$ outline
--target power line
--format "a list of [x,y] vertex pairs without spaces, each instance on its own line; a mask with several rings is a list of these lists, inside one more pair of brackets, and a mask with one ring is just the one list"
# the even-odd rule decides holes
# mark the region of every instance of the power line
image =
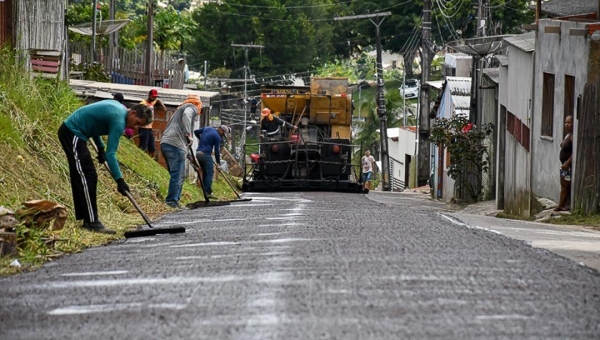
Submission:
[[[315,5],[299,6],[285,6],[286,9],[296,9],[311,8],[328,7],[355,2],[357,0],[349,0],[347,1],[341,1],[336,3],[328,4]],[[254,5],[236,4],[223,1],[219,2],[222,4],[231,6],[236,7],[256,8],[275,9],[281,9],[281,7],[274,6]]]

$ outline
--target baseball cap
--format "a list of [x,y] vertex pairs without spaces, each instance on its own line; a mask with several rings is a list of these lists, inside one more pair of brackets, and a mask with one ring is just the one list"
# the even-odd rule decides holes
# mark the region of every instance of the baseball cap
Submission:
[[151,89],[149,93],[149,96],[155,97],[159,97],[159,95],[157,89]]
[[220,127],[224,132],[225,136],[228,138],[230,138],[231,129],[227,126],[225,125],[221,125]]
[[261,113],[261,116],[267,116],[271,113],[270,109],[266,108],[264,108]]

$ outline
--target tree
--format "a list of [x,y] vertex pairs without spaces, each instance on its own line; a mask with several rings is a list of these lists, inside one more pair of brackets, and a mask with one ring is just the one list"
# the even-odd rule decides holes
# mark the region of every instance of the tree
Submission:
[[192,17],[199,24],[194,33],[196,40],[188,50],[191,64],[201,65],[205,59],[214,64],[220,64],[237,71],[231,77],[243,77],[244,51],[239,48],[232,48],[231,44],[257,44],[264,45],[265,49],[251,49],[248,54],[250,71],[259,79],[290,73],[309,72],[316,66],[332,60],[335,50],[332,45],[333,29],[330,20],[333,16],[332,10],[336,7],[328,0],[310,0],[302,2],[287,0],[256,0],[249,6],[245,0],[231,0],[220,4],[210,3],[196,9]]
[[191,17],[190,13],[186,11],[180,12],[176,11],[171,5],[164,9],[158,9],[154,19],[154,42],[158,47],[161,52],[161,56],[166,50],[182,50],[185,44],[192,41],[192,34],[196,26]]
[[479,127],[473,126],[466,117],[455,115],[448,119],[446,118],[437,119],[431,129],[430,142],[443,149],[447,149],[450,156],[450,163],[448,174],[456,183],[455,197],[459,199],[465,199],[471,201],[475,201],[479,200],[482,192],[482,177],[483,173],[489,170],[489,153],[488,149],[483,142],[492,132],[493,124],[485,124]]

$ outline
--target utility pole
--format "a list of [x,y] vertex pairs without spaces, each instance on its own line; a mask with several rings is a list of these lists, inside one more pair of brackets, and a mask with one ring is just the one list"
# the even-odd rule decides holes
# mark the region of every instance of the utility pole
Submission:
[[248,53],[249,49],[254,48],[259,48],[261,49],[265,47],[264,45],[244,44],[231,44],[232,47],[240,47],[244,48],[245,53],[244,74],[244,102],[243,100],[244,106],[244,123],[242,135],[243,143],[241,146],[245,145],[246,139],[247,115],[247,83],[249,66]]
[[334,18],[334,20],[347,20],[367,18],[375,25],[376,29],[377,61],[377,98],[378,116],[380,120],[380,142],[382,170],[382,191],[391,191],[389,165],[389,156],[387,134],[387,115],[385,107],[384,85],[382,59],[382,52],[380,26],[384,19],[392,13],[390,12],[382,12],[373,14],[339,17]]
[[92,33],[92,37],[91,58],[91,63],[95,62],[96,60],[96,32],[97,12],[97,0],[93,0],[93,18]]
[[154,86],[153,77],[153,65],[152,61],[153,57],[153,28],[154,6],[154,0],[148,0],[148,12],[147,29],[146,54],[145,66],[146,70],[146,86]]
[[204,64],[204,89],[202,90],[207,91],[206,87],[207,85],[207,62],[205,59]]
[[[109,35],[109,59],[111,62],[110,68],[112,69],[115,65],[114,60],[115,62],[116,50],[116,38],[117,34],[118,33],[114,32]],[[115,17],[115,0],[110,0],[109,5],[109,19],[114,21]]]
[[419,126],[418,131],[419,135],[418,158],[418,170],[417,183],[419,186],[425,184],[429,178],[430,170],[430,145],[429,141],[430,127],[430,120],[429,115],[430,111],[429,98],[429,88],[426,83],[429,81],[431,72],[431,64],[432,56],[430,48],[431,28],[431,0],[425,0],[424,3],[422,25],[422,35],[421,86],[419,96],[419,116],[418,120]]
[[403,98],[403,112],[404,110],[403,117],[403,128],[406,129],[407,119],[406,114],[407,116],[406,103],[406,96],[405,98],[406,92],[406,62],[404,59],[404,55],[403,58],[403,73],[402,92],[401,94]]

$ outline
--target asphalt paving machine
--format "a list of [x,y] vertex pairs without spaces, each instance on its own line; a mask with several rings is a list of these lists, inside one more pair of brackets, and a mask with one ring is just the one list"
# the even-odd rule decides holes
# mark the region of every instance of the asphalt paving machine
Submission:
[[327,77],[311,78],[310,86],[266,85],[261,87],[261,109],[267,108],[280,118],[298,129],[282,127],[282,136],[268,138],[262,135],[257,145],[245,144],[244,149],[258,146],[258,152],[250,155],[250,161],[244,160],[243,191],[274,191],[305,190],[354,192],[362,192],[362,185],[356,180],[360,178],[359,165],[352,165],[352,154],[355,147],[351,144],[352,106],[351,95],[348,91],[348,78]]

